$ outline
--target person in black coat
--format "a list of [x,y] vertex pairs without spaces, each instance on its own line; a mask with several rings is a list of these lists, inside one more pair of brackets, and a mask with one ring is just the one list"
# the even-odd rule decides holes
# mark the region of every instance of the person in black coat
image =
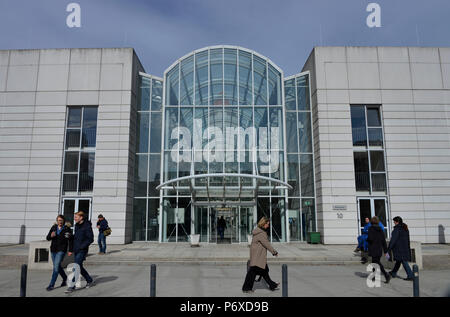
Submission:
[[378,217],[373,217],[371,220],[371,225],[368,230],[368,235],[367,239],[368,245],[368,253],[372,258],[372,262],[379,266],[381,271],[384,275],[386,279],[385,283],[389,283],[391,277],[385,270],[383,265],[381,264],[380,259],[383,254],[387,254],[387,246],[384,234],[384,232],[379,225],[379,221]]
[[396,262],[393,269],[389,274],[393,277],[396,277],[399,269],[402,264],[407,274],[407,278],[404,280],[413,280],[413,273],[409,265],[408,261],[411,261],[410,239],[408,227],[403,221],[401,217],[395,217],[393,219],[395,227],[392,233],[391,238],[388,249],[389,253],[392,249],[393,257]]
[[[94,241],[94,237],[92,227],[92,223],[87,219],[85,214],[81,211],[74,214],[75,225],[75,229],[73,241],[73,250],[75,258],[74,262],[79,265],[81,274],[85,279],[87,283],[85,287],[88,288],[93,286],[93,280],[83,266],[83,261],[85,260],[88,253],[89,245]],[[70,293],[75,290],[75,286],[69,287],[66,291],[66,293]]]
[[53,290],[58,276],[60,274],[63,280],[61,286],[62,287],[66,286],[67,276],[64,271],[61,264],[68,249],[69,251],[69,257],[72,253],[73,249],[73,237],[71,228],[65,224],[65,217],[62,215],[58,215],[56,222],[51,228],[46,238],[47,240],[51,242],[50,250],[53,263],[53,271],[51,279],[49,285],[46,289],[49,291]]

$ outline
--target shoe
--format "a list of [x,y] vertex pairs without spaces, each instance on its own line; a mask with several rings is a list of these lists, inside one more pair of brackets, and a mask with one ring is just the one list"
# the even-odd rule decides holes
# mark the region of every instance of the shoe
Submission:
[[404,278],[403,280],[408,281],[413,281],[413,278],[411,277],[406,277],[408,278]]
[[63,281],[60,286],[60,287],[64,287],[67,286],[67,285],[66,281]]
[[357,252],[362,251],[358,248],[357,248],[352,252]]
[[275,291],[280,289],[278,286],[274,288],[270,288],[271,291]]
[[95,286],[94,281],[90,281],[92,282],[86,284],[85,288],[89,288],[94,286],[94,284]]
[[386,279],[385,283],[388,284],[391,279],[391,276],[388,274],[387,273],[385,277]]
[[254,293],[254,291],[252,290],[243,290],[243,293]]
[[390,272],[388,272],[391,278],[396,278],[396,274],[395,276],[394,274],[391,270]]
[[67,293],[72,293],[75,289],[75,287],[70,287],[64,292]]
[[51,291],[55,288],[53,286],[49,286],[45,289],[48,291]]
[[367,258],[363,258],[361,261],[361,264],[366,264],[368,262]]

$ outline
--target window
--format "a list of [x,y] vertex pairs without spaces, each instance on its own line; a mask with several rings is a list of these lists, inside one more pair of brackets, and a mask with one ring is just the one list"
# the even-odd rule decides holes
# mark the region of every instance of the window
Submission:
[[88,107],[68,107],[66,125],[65,147],[63,173],[63,192],[84,192],[93,190],[96,140],[97,118],[98,108],[90,106]]
[[354,150],[355,185],[357,191],[383,192],[387,191],[385,163],[383,144],[383,132],[380,106],[374,106],[352,105],[351,110],[352,134]]

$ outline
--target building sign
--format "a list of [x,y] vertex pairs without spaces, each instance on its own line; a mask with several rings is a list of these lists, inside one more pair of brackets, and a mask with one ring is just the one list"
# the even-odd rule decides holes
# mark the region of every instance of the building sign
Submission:
[[219,207],[215,208],[217,210],[215,211],[226,212],[231,212],[232,210],[232,208],[230,207]]
[[333,205],[333,207],[332,205],[333,211],[347,211],[347,205]]

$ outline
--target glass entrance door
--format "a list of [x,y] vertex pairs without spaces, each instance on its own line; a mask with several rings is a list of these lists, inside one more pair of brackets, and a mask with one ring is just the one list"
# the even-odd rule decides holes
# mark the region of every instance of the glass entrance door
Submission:
[[208,207],[195,207],[195,233],[200,235],[200,242],[208,242],[209,240],[208,230],[209,228],[208,215]]
[[[227,244],[234,243],[245,243],[248,241],[247,235],[250,234],[255,224],[254,211],[254,207],[210,207],[194,206],[194,216],[195,222],[193,227],[195,231],[195,234],[200,234],[200,242],[219,243]],[[223,239],[221,233],[222,227],[224,228],[223,233]]]
[[91,198],[64,198],[63,201],[63,206],[62,208],[64,217],[66,218],[66,222],[69,222],[73,227],[74,225],[74,213],[78,212],[79,211],[83,211],[87,216],[90,221],[91,217]]
[[383,197],[361,197],[357,198],[358,204],[358,212],[359,232],[360,234],[365,225],[365,218],[371,218],[377,216],[385,228],[385,233],[386,237],[389,237],[390,229],[389,231],[388,223],[387,219],[389,219],[388,215],[387,204],[387,199]]
[[208,208],[209,214],[209,221],[208,225],[209,229],[209,242],[212,243],[217,243],[217,238],[218,234],[217,227],[217,216],[216,209],[211,207]]
[[248,240],[248,235],[252,233],[253,227],[254,222],[253,207],[240,207],[240,241],[238,242],[247,242]]

